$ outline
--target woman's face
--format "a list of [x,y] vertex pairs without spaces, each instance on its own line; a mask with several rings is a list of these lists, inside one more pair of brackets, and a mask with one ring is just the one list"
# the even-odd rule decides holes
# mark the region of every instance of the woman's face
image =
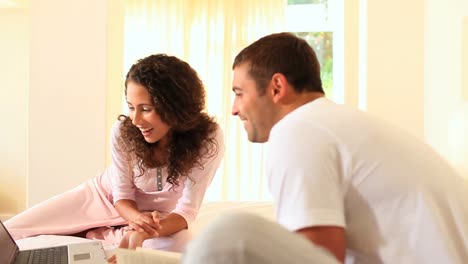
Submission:
[[168,131],[170,130],[170,126],[161,120],[160,116],[156,113],[151,96],[145,87],[133,81],[128,81],[127,86],[126,97],[129,109],[129,117],[131,118],[132,122],[141,132],[147,142],[152,143],[159,142],[165,144],[169,141]]

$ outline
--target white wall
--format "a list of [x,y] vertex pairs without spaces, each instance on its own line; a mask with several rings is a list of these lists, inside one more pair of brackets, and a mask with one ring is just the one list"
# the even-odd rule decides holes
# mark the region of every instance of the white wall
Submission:
[[26,194],[25,190],[26,186],[28,166],[27,160],[28,142],[28,95],[29,75],[28,71],[29,59],[29,48],[28,35],[29,29],[28,10],[22,8],[0,9],[0,78],[1,82],[0,89],[1,98],[0,109],[0,113],[2,125],[0,131],[0,219],[4,219],[9,215],[24,209],[26,205]]

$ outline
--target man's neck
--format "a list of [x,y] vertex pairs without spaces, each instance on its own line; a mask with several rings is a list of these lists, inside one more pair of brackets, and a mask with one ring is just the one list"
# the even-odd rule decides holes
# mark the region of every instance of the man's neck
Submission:
[[305,92],[301,93],[292,95],[292,97],[290,101],[290,103],[286,104],[283,105],[283,109],[282,114],[283,112],[283,117],[298,108],[317,99],[325,97],[323,93],[315,92]]
[[275,123],[279,121],[285,117],[287,115],[298,108],[317,99],[324,97],[324,93],[314,92],[304,92],[302,93],[298,93],[290,94],[287,99],[286,97],[280,105],[278,109],[278,114]]

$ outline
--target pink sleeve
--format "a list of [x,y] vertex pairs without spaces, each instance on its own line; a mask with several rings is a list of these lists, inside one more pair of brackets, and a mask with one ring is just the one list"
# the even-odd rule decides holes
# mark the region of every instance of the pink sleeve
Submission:
[[121,122],[117,120],[114,124],[111,130],[111,151],[112,161],[110,178],[111,182],[113,199],[114,199],[114,203],[119,200],[124,199],[135,200],[135,186],[133,180],[133,171],[131,165],[131,160],[129,155],[122,148],[119,144],[120,136],[120,128]]
[[212,157],[206,158],[202,161],[203,167],[202,169],[197,167],[192,170],[191,176],[195,183],[194,183],[188,179],[186,180],[182,195],[178,201],[176,207],[172,212],[179,214],[186,220],[189,227],[196,217],[204,197],[205,193],[213,178],[219,166],[224,155],[224,138],[222,130],[218,127],[216,134],[216,139],[218,147],[218,150],[216,155]]

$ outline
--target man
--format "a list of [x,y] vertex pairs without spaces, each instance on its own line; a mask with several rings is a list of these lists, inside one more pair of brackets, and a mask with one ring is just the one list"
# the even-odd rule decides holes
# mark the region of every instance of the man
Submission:
[[[338,105],[326,99],[321,85],[319,63],[313,50],[305,41],[286,32],[263,37],[244,49],[236,56],[233,66],[234,74],[232,90],[235,94],[232,113],[241,119],[251,142],[269,142],[266,170],[269,186],[276,207],[277,221],[282,227],[248,216],[224,218],[215,223],[189,246],[184,259],[188,263],[213,263],[209,259],[226,259],[221,263],[333,263],[337,261],[343,263],[466,263],[468,259],[468,190],[462,178],[430,147],[400,130],[357,110]],[[268,248],[273,249],[273,258],[263,252]],[[302,242],[308,241],[309,247]],[[284,232],[283,227],[291,232]]]

